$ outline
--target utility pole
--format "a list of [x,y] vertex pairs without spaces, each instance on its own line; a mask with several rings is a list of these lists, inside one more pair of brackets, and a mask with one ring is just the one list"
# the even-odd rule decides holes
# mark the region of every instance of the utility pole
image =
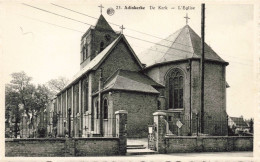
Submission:
[[201,4],[201,41],[202,49],[201,64],[200,63],[201,67],[201,133],[204,133],[204,67],[205,69],[204,64],[205,55],[204,52],[204,44],[205,28],[205,4],[203,4],[205,3]]

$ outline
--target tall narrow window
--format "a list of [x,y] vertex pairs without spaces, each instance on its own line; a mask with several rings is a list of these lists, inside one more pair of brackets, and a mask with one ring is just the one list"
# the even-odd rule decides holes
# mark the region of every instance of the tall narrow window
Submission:
[[107,99],[104,99],[104,119],[108,119],[108,104]]
[[174,101],[173,94],[173,86],[172,82],[173,84],[173,80],[170,76],[169,81],[169,108],[173,108],[173,99]]
[[100,118],[99,117],[99,109],[98,104],[99,106],[98,101],[97,99],[96,104],[96,119]]
[[161,108],[161,103],[158,99],[157,101],[157,109],[160,110]]
[[85,59],[89,58],[88,57],[88,45],[86,43],[85,48]]
[[83,108],[84,114],[87,110],[88,112],[88,83],[87,79],[89,78],[87,78],[83,80],[83,84],[82,93],[83,94],[82,97],[83,104]]
[[65,107],[66,103],[66,93],[63,93],[62,96],[62,116],[65,117],[66,117],[66,108],[65,110],[66,106]]
[[100,45],[100,52],[103,51],[104,47],[104,42],[101,42]]
[[86,53],[85,55],[86,49],[85,51],[85,47],[84,45],[82,50],[83,58],[83,62],[86,58]]
[[75,116],[78,112],[79,114],[79,84],[78,83],[74,85],[74,89],[72,90],[74,90],[73,94],[74,100],[73,98],[74,104],[73,104],[75,111],[74,112],[76,113]]
[[175,108],[173,109],[179,108],[183,108],[183,75],[181,71],[177,69],[175,69],[170,72],[168,79],[169,95],[168,93],[169,99],[169,108]]

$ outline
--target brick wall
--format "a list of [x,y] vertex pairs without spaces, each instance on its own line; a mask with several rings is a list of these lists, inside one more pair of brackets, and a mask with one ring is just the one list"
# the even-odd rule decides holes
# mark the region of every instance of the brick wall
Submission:
[[[204,129],[204,133],[212,135],[227,135],[227,130],[226,97],[226,89],[225,84],[226,86],[225,71],[225,66],[221,64],[210,62],[206,62],[205,65],[204,91],[204,122],[205,120]],[[192,88],[192,110],[197,109],[200,117],[201,108],[200,100],[201,96],[200,73],[200,65],[199,60],[193,60],[192,63],[192,84],[191,82]],[[194,119],[192,124],[193,132],[196,132],[196,123]],[[195,113],[191,114],[196,117]]]
[[253,137],[237,136],[184,136],[166,135],[166,128],[167,122],[165,121],[166,113],[165,113],[161,111],[158,111],[153,114],[154,116],[154,121],[156,125],[157,129],[154,133],[156,146],[155,149],[156,150],[160,153],[164,153],[187,152],[212,152],[212,151],[216,152],[221,151],[221,152],[228,151],[252,151],[253,149]]
[[[97,30],[93,30],[92,37],[93,35],[92,49],[91,53],[92,57],[91,59],[92,59],[101,52],[100,49],[100,43],[103,42],[104,44],[104,48],[105,48],[115,40],[118,36],[115,32],[107,30],[100,30],[102,31]],[[104,37],[108,34],[109,34],[111,38],[109,39],[111,40],[108,40]]]
[[166,136],[165,139],[165,143],[166,147],[165,151],[166,153],[187,152],[214,152],[235,151],[253,151],[253,137],[242,137],[236,136],[232,137],[224,136],[216,136],[198,137],[194,137],[184,136],[176,137]]
[[105,156],[112,155],[118,155],[119,153],[119,139],[117,138],[92,138],[84,139],[80,138],[75,140],[76,149],[75,150],[75,155],[78,156],[102,156],[107,155]]
[[[195,108],[199,114],[200,112],[201,91],[200,78],[200,64],[199,60],[191,60],[191,68],[187,69],[189,66],[189,61],[175,62],[170,64],[166,64],[146,70],[147,75],[162,85],[166,85],[165,90],[159,95],[165,96],[166,101],[165,104],[168,110],[168,94],[169,92],[166,83],[167,73],[172,69],[177,68],[182,70],[184,74],[184,86],[183,99],[184,101],[183,106],[183,110],[180,110],[178,113],[186,119],[186,124],[183,120],[184,125],[181,131],[181,135],[188,135],[190,131],[190,123],[188,122],[190,118],[190,109],[191,107],[193,120],[192,121],[192,133],[196,133],[196,116],[194,112]],[[225,67],[224,65],[211,62],[205,62],[205,91],[204,106],[205,114],[204,112],[205,120],[205,134],[216,135],[227,135],[227,127],[226,104],[226,86]],[[175,119],[176,113],[172,113]],[[191,84],[190,81],[190,71],[191,73]],[[190,84],[191,86],[191,97],[190,94]],[[190,102],[190,96],[191,98],[191,105]]]
[[[88,34],[83,38],[82,37],[81,44],[81,48],[82,48],[83,44],[85,37],[87,37],[88,51],[89,58],[84,61],[83,62],[82,52],[83,54],[82,49],[81,50],[80,57],[80,62],[81,62],[80,66],[81,70],[83,68],[93,59],[101,52],[100,49],[100,43],[103,42],[104,44],[104,48],[105,48],[117,38],[118,36],[115,32],[108,30],[101,30],[101,31],[94,29],[96,30],[91,29]],[[105,37],[108,33],[111,37],[110,41],[109,39],[108,41]]]
[[75,138],[71,139],[65,138],[57,138],[53,139],[5,139],[5,156],[10,157],[16,156],[29,157],[54,157],[75,156],[88,156],[119,155],[119,138]]
[[[205,102],[205,121],[208,121],[205,125],[205,132],[206,134],[217,135],[227,135],[227,124],[226,103],[226,87],[225,70],[225,66],[220,64],[212,63],[206,63],[205,66],[205,98],[204,96]],[[218,121],[218,125],[210,122],[212,120]]]
[[130,137],[147,137],[148,135],[148,126],[149,124],[153,124],[153,115],[152,115],[157,109],[157,95],[155,94],[149,94],[134,92],[124,92],[120,91],[122,92],[112,92],[113,106],[113,110],[114,112],[118,110],[125,110],[128,112],[127,127],[127,136]]
[[103,81],[106,81],[106,79],[119,69],[134,71],[138,71],[142,69],[140,67],[134,59],[125,43],[124,43],[121,38],[121,42],[118,43],[117,47],[113,49],[110,54],[102,64],[97,70],[93,72],[92,84],[92,90],[93,92],[97,91],[98,87],[98,81],[100,77],[100,68],[102,68],[103,72]]
[[21,156],[25,157],[29,156],[33,157],[42,156],[58,156],[56,157],[64,156],[64,150],[61,148],[64,148],[65,139],[18,139],[12,139],[10,140],[6,140],[5,143],[5,156]]

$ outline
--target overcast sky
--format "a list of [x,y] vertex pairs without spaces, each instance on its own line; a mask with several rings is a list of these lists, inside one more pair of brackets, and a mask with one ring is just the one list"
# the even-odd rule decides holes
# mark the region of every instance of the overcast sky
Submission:
[[[23,1],[1,3],[1,18],[4,22],[2,28],[3,59],[1,63],[4,67],[3,71],[4,75],[1,82],[8,83],[11,79],[10,74],[14,72],[24,71],[33,78],[33,83],[46,83],[48,80],[62,76],[70,78],[79,71],[80,57],[80,38],[89,27],[88,25],[70,20],[47,13],[21,4]],[[254,6],[249,4],[245,5],[220,5],[206,4],[206,20],[205,37],[206,41],[221,58],[230,63],[227,67],[227,81],[230,86],[227,90],[227,111],[230,116],[238,116],[242,115],[247,118],[254,116],[255,112],[256,102],[254,96],[256,92],[256,87],[254,65],[255,58],[254,53]],[[189,24],[199,36],[200,35],[201,13],[200,4],[195,5],[191,4],[185,5],[195,7],[195,10],[179,10],[177,6],[184,6],[172,3],[164,4],[160,4],[158,0],[156,4],[142,4],[136,2],[131,6],[144,6],[146,10],[117,10],[116,6],[124,7],[125,3],[120,2],[106,3],[102,2],[104,7],[103,14],[108,22],[125,26],[124,34],[158,43],[160,39],[135,32],[128,29],[133,29],[142,32],[148,33],[157,37],[164,38],[173,33],[185,25],[185,17],[187,12],[190,18]],[[95,17],[99,17],[100,13],[99,3],[84,0],[75,2],[61,1],[52,1],[54,3],[79,12]],[[90,24],[95,25],[97,20],[92,18],[81,15],[56,7],[49,2],[39,1],[34,1],[34,3],[27,3],[27,4]],[[133,49],[138,54],[153,44],[126,37]],[[167,6],[169,10],[149,10],[150,5],[158,7],[158,5]],[[107,15],[106,10],[110,7],[115,8],[115,13],[111,16]],[[111,25],[114,30],[120,31],[118,26]]]

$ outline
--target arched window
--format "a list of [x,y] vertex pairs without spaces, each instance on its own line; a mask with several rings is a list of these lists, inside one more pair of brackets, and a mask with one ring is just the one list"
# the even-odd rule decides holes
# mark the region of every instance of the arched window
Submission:
[[104,99],[104,104],[103,102],[104,108],[104,119],[108,119],[108,104],[107,99]]
[[169,96],[169,108],[175,108],[173,109],[179,108],[183,108],[183,78],[184,80],[183,74],[180,70],[176,69],[175,69],[171,71],[168,78]]
[[104,42],[101,42],[100,45],[100,52],[103,51],[104,47]]

